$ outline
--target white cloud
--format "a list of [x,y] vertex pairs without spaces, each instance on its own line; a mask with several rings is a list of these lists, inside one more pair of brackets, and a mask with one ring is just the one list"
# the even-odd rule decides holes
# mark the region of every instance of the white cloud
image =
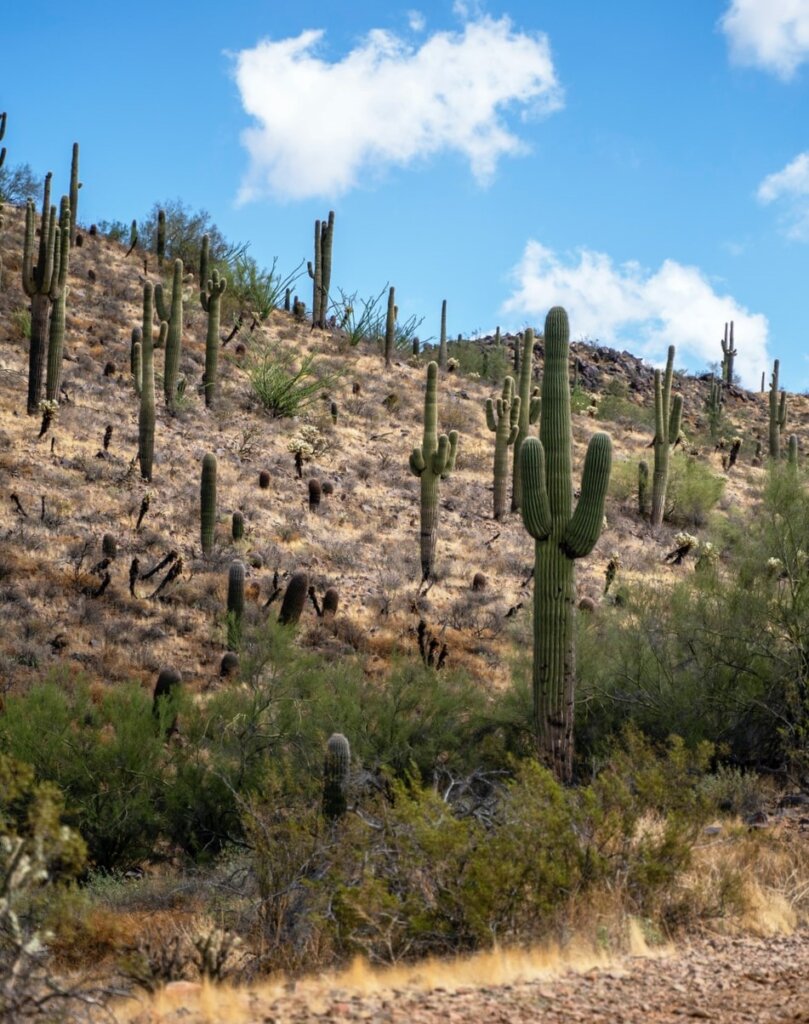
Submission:
[[390,32],[376,28],[340,60],[330,62],[316,54],[325,32],[311,29],[294,38],[277,41],[266,40],[236,55],[235,75],[244,108],[258,123],[241,134],[250,156],[250,167],[240,192],[241,202],[269,193],[288,198],[337,195],[356,186],[363,175],[451,150],[465,155],[478,182],[491,180],[500,157],[525,152],[525,144],[506,126],[505,108],[519,105],[525,113],[547,113],[563,105],[546,35],[515,32],[508,18],[484,17],[464,25],[461,32],[435,32],[417,49]]
[[757,191],[757,197],[763,204],[778,203],[785,213],[783,218],[787,236],[797,240],[809,240],[809,151],[805,151],[796,157],[780,171],[768,175],[761,183]]
[[583,249],[572,255],[561,256],[533,239],[527,243],[522,259],[515,269],[516,288],[503,307],[505,313],[520,313],[539,322],[552,305],[562,305],[568,310],[573,338],[588,337],[604,344],[629,348],[635,354],[660,362],[670,344],[677,346],[678,362],[707,364],[721,361],[721,344],[725,321],[734,320],[737,355],[735,368],[746,387],[759,387],[761,372],[771,364],[767,353],[768,323],[764,315],[751,313],[730,295],[718,293],[700,270],[668,259],[652,274],[633,261],[618,266],[605,254]]
[[773,72],[784,80],[791,78],[800,64],[809,58],[809,0],[731,0],[730,6],[720,20],[720,25],[729,40],[732,58],[736,63],[757,67]]
[[424,15],[419,10],[410,10],[408,13],[408,23],[411,30],[418,33],[423,32],[426,26],[426,20]]

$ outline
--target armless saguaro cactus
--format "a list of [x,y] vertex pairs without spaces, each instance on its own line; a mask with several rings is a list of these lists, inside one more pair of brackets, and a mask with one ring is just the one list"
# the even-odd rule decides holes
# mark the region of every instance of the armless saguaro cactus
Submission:
[[78,220],[78,202],[79,190],[81,186],[79,179],[79,143],[74,143],[72,149],[69,201],[71,220],[69,234],[71,247],[75,245]]
[[446,327],[447,321],[447,302],[445,298],[442,302],[441,313],[441,320],[439,350],[439,367],[442,371],[446,371],[447,367],[448,352],[447,347],[447,331]]
[[568,370],[569,326],[565,310],[557,306],[549,311],[545,325],[545,359],[539,439],[528,437],[522,446],[523,500],[521,511],[525,527],[535,540],[533,696],[533,716],[539,754],[562,780],[569,781],[572,774],[574,701],[575,697],[575,559],[586,556],[593,549],[602,529],[604,504],[611,468],[611,440],[606,433],[595,434],[590,441],[584,464],[580,500],[573,511],[572,440]]
[[771,379],[769,398],[769,454],[772,459],[779,459],[781,448],[781,435],[787,424],[787,400],[785,391],[781,391],[779,400],[779,373],[780,361],[775,359]]
[[323,806],[324,817],[333,822],[344,815],[347,809],[347,800],[350,778],[350,745],[348,740],[343,734],[335,733],[328,739],[324,767]]
[[673,401],[671,395],[675,350],[675,346],[670,346],[664,376],[659,369],[654,371],[655,399],[655,434],[653,443],[654,453],[654,464],[652,484],[652,500],[650,521],[653,527],[658,527],[662,524],[665,508],[665,502],[669,471],[669,461],[670,449],[679,439],[682,413],[682,395],[675,395]]
[[494,517],[497,521],[504,516],[507,510],[509,464],[508,449],[516,440],[519,430],[518,424],[521,402],[520,396],[514,396],[514,379],[508,375],[505,379],[501,398],[496,400],[486,399],[486,417],[488,429],[495,433],[493,512]]
[[724,337],[721,342],[723,355],[722,366],[722,372],[723,382],[728,385],[733,384],[734,368],[734,360],[737,352],[734,346],[734,323],[732,320],[729,325],[725,322],[724,333]]
[[519,397],[520,401],[518,425],[518,432],[514,442],[512,496],[511,511],[516,511],[520,508],[522,491],[521,478],[520,449],[529,432],[529,427],[537,421],[540,411],[540,399],[531,395],[531,387],[533,367],[534,331],[528,328],[522,338],[515,341],[515,355],[520,352],[519,367]]
[[[143,321],[141,347],[141,381],[139,423],[138,455],[142,478],[149,482],[152,478],[155,426],[155,398],[153,353],[154,345],[152,332],[154,311],[153,306],[153,285],[147,281],[144,285],[143,308]],[[161,334],[165,340],[165,324],[161,322]]]
[[395,325],[396,317],[395,290],[392,285],[389,289],[386,317],[386,324],[384,344],[384,354],[386,367],[390,367],[395,343]]
[[182,341],[183,311],[183,274],[184,268],[182,259],[174,260],[172,292],[170,308],[166,306],[162,283],[158,283],[154,289],[154,297],[159,319],[169,323],[165,349],[164,376],[164,392],[166,404],[170,410],[174,409],[177,387],[177,381]]
[[[61,260],[64,267],[65,284],[58,290],[58,295],[52,307],[48,346],[45,395],[48,401],[59,402],[63,367],[66,308],[68,289],[66,278],[69,256],[69,246],[61,244]],[[72,220],[67,198],[62,196],[59,223],[60,240],[70,236]],[[62,270],[60,265],[60,276]]]
[[424,434],[421,448],[414,448],[410,456],[409,465],[411,472],[421,480],[420,541],[422,576],[425,581],[432,573],[434,562],[437,533],[439,481],[447,477],[454,468],[457,454],[458,432],[454,430],[447,434],[438,435],[437,387],[438,373],[438,364],[433,361],[428,364],[424,414]]
[[217,374],[221,297],[227,285],[227,281],[224,277],[220,278],[218,271],[214,269],[204,291],[200,292],[204,307],[208,314],[208,326],[206,340],[206,349],[205,368],[203,382],[206,407],[212,407],[215,403],[217,387]]
[[242,620],[245,604],[245,568],[244,563],[238,560],[234,560],[229,569],[227,603],[227,645],[230,650],[238,650],[241,642]]
[[27,200],[22,272],[23,289],[31,301],[31,324],[27,405],[27,414],[32,415],[37,413],[41,399],[43,370],[48,339],[51,304],[57,301],[66,283],[69,233],[62,237],[57,221],[56,207],[50,205],[52,172],[46,174],[37,260],[34,264],[36,216],[33,200]]
[[200,491],[200,503],[201,545],[203,554],[208,555],[213,551],[216,519],[217,491],[217,459],[213,453],[208,453],[203,456],[202,465]]

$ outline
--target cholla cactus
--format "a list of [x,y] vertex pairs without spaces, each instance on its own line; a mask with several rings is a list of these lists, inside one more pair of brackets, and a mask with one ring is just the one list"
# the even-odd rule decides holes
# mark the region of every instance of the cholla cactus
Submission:
[[328,440],[315,425],[302,425],[287,443],[287,450],[293,454],[299,455],[304,462],[309,460],[323,453],[328,445]]
[[695,565],[695,568],[699,571],[704,571],[714,569],[718,561],[718,553],[712,542],[708,541],[699,545],[699,551]]
[[615,579],[618,570],[621,566],[621,562],[620,555],[616,552],[612,552],[609,559],[605,572],[605,582],[604,595],[606,595]]

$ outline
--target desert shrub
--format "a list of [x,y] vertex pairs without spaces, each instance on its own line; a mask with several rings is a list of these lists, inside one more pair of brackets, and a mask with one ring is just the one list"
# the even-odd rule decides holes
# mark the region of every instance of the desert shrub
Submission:
[[302,359],[296,369],[292,355],[267,348],[252,357],[247,367],[248,378],[254,393],[265,410],[275,417],[292,417],[317,400],[322,393],[335,385],[342,375],[341,371],[319,374],[315,368],[315,356],[310,354]]
[[597,406],[596,418],[600,420],[614,422],[629,428],[646,428],[654,430],[654,407],[640,405],[628,398],[625,393],[612,393],[608,390],[604,395],[599,396]]
[[632,501],[637,508],[638,480],[638,460],[623,460],[614,460],[612,466],[609,484],[609,495],[622,504],[626,504]]
[[0,202],[5,202],[15,205],[24,205],[30,197],[37,202],[41,200],[43,193],[44,179],[35,175],[29,164],[19,164],[12,167],[4,164],[0,169]]
[[713,473],[707,465],[696,458],[677,451],[671,459],[669,479],[667,491],[667,505],[666,518],[677,525],[702,527],[706,522],[709,514],[722,495],[726,479]]
[[31,333],[31,318],[30,309],[21,307],[13,311],[10,318],[11,324],[19,338],[25,340],[29,340]]
[[[448,357],[456,361],[456,373],[463,376],[475,376],[483,380],[502,382],[506,375],[514,374],[508,350],[503,346],[497,347],[493,345],[464,340],[456,341],[447,342]],[[437,359],[437,350],[432,356]]]
[[138,223],[138,232],[141,246],[151,252],[156,251],[158,215],[161,208],[165,213],[165,260],[170,265],[177,258],[182,259],[188,272],[198,273],[203,235],[209,236],[209,261],[211,270],[217,264],[230,266],[240,257],[245,255],[248,246],[228,242],[205,210],[193,211],[178,198],[162,203],[156,203],[144,219]]
[[272,311],[280,306],[283,302],[287,288],[291,288],[304,272],[300,265],[285,276],[277,268],[277,257],[273,259],[272,266],[268,269],[261,269],[254,258],[244,254],[231,261],[229,278],[225,298],[227,302],[226,315],[231,309],[260,323],[266,320]]

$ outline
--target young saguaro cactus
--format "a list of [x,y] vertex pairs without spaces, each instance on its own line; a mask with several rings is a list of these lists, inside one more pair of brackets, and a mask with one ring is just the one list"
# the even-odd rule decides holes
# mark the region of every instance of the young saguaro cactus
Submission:
[[[141,345],[141,380],[138,453],[142,479],[149,481],[152,479],[155,429],[155,395],[152,324],[154,312],[153,307],[153,285],[147,281],[144,285],[142,338]],[[167,325],[162,321],[160,328],[160,339],[165,342]]]
[[177,388],[177,381],[182,341],[183,311],[183,274],[184,268],[182,259],[174,260],[172,292],[170,308],[166,305],[162,282],[154,286],[154,298],[159,320],[168,322],[168,331],[166,340],[164,370],[164,392],[166,404],[170,410],[174,410]]
[[710,428],[711,432],[711,436],[715,438],[719,427],[722,411],[722,382],[713,379],[710,384],[709,394],[707,402],[707,409]]
[[389,289],[386,317],[386,326],[384,344],[384,349],[385,363],[386,367],[390,367],[395,341],[395,325],[396,317],[395,290],[392,285]]
[[550,310],[545,321],[545,359],[539,439],[528,437],[522,445],[523,499],[521,510],[524,525],[535,541],[533,679],[533,720],[540,755],[561,779],[568,781],[572,776],[573,719],[575,692],[575,559],[589,555],[601,532],[611,465],[611,440],[605,432],[591,437],[585,460],[579,502],[573,511],[572,440],[568,370],[569,328],[566,311],[558,306]]
[[508,375],[504,382],[502,396],[498,400],[486,399],[486,418],[488,429],[495,433],[493,510],[494,519],[499,520],[504,516],[507,510],[509,462],[508,447],[514,444],[519,432],[520,396],[514,396],[514,379]]
[[433,572],[437,534],[439,482],[450,474],[455,466],[459,433],[454,430],[447,434],[438,435],[437,383],[438,379],[438,364],[432,360],[428,365],[424,412],[424,429],[422,447],[413,449],[409,462],[410,471],[421,480],[420,543],[422,577],[425,581]]
[[218,271],[214,269],[207,283],[206,290],[200,294],[205,296],[203,307],[208,311],[208,326],[206,340],[206,349],[205,368],[203,381],[206,407],[212,407],[215,403],[217,384],[217,375],[221,297],[227,286],[227,281],[225,277],[220,278]]
[[333,733],[327,743],[324,767],[323,808],[324,816],[331,821],[339,819],[347,811],[351,753],[348,739],[342,733]]
[[48,339],[51,304],[57,301],[66,285],[69,247],[69,231],[62,233],[57,222],[56,207],[50,205],[52,172],[48,172],[45,179],[37,262],[34,263],[36,216],[33,200],[29,199],[26,206],[25,231],[22,270],[22,282],[25,293],[31,300],[31,323],[27,404],[27,413],[32,416],[38,412],[41,397],[43,369]]
[[439,350],[439,367],[442,371],[446,371],[448,354],[447,345],[447,299],[442,300],[441,315],[441,320]]
[[540,401],[537,395],[531,395],[531,388],[533,367],[534,331],[528,328],[522,338],[515,341],[515,354],[521,352],[519,363],[519,409],[518,432],[514,442],[512,496],[511,511],[517,511],[521,505],[522,487],[521,478],[520,449],[529,432],[529,427],[537,421],[540,411]]
[[71,220],[69,234],[71,247],[75,245],[76,241],[78,201],[79,191],[81,184],[79,180],[79,143],[74,143],[72,149],[69,201]]
[[228,579],[227,610],[227,647],[232,650],[238,650],[241,639],[242,620],[245,604],[245,567],[243,562],[236,560],[230,564]]
[[650,522],[653,527],[659,527],[663,520],[668,479],[670,449],[679,439],[682,413],[682,395],[675,395],[673,401],[671,395],[675,350],[675,346],[669,346],[665,374],[661,374],[659,369],[654,372],[655,398],[655,434],[653,443],[654,453],[654,464],[652,484],[652,498]]
[[772,459],[779,459],[781,448],[780,442],[781,434],[787,425],[787,400],[785,391],[781,391],[779,400],[779,374],[780,362],[776,358],[774,362],[769,395],[769,454]]
[[202,463],[200,493],[201,545],[203,554],[208,555],[213,551],[216,519],[217,493],[217,459],[213,453],[208,453],[203,456]]
[[158,214],[156,248],[158,267],[162,269],[165,255],[166,233],[166,215],[164,210],[159,209]]
[[722,366],[722,374],[724,383],[730,386],[733,382],[734,370],[734,361],[737,351],[734,346],[734,321],[724,324],[724,337],[721,343],[723,355]]

